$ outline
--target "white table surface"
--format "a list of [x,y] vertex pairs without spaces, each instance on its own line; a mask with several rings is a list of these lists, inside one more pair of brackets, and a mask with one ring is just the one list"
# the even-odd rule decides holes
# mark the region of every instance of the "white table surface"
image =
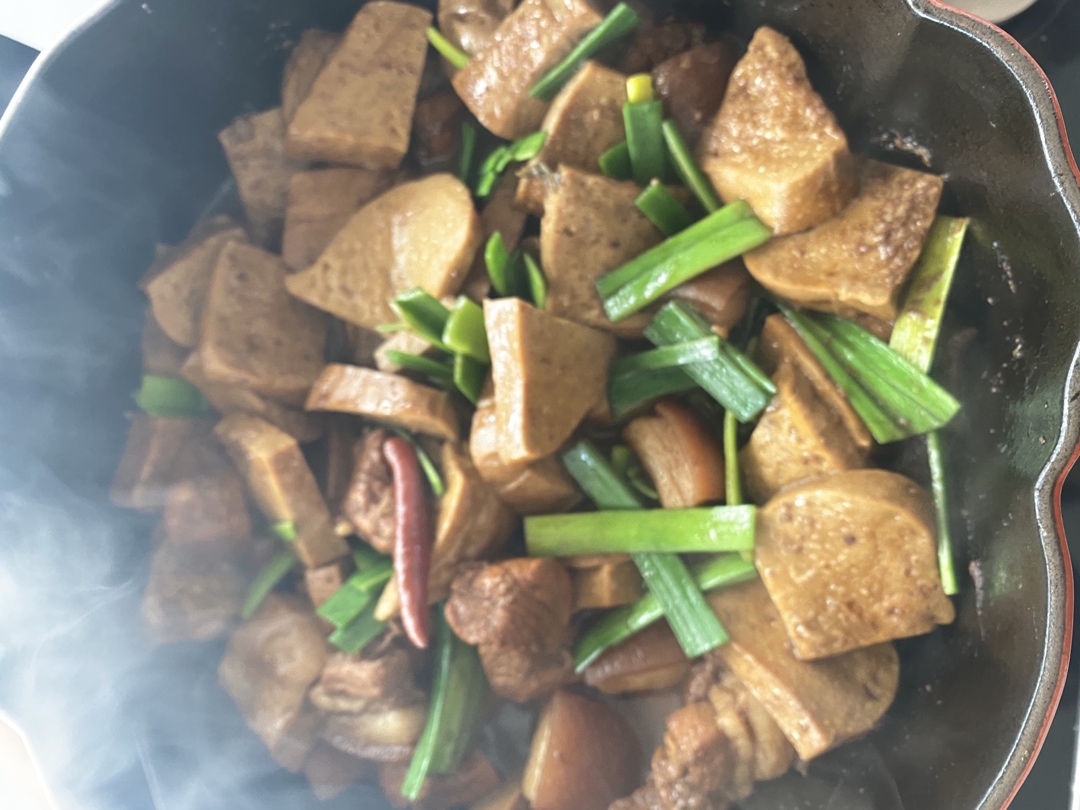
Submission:
[[[0,0],[0,34],[42,50],[53,44],[82,19],[105,4],[106,0]],[[1000,21],[1008,18],[1031,5],[1035,0],[953,0],[954,5],[965,8],[992,20]]]

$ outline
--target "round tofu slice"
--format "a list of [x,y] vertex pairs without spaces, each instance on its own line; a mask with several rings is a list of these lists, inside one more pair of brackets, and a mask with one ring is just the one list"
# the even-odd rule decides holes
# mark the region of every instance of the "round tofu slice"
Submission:
[[779,492],[759,513],[755,560],[760,576],[781,615],[797,656],[804,660],[816,660],[885,641],[923,634],[954,619],[954,607],[942,590],[937,562],[934,508],[929,494],[904,476],[881,470],[852,470],[828,476]]

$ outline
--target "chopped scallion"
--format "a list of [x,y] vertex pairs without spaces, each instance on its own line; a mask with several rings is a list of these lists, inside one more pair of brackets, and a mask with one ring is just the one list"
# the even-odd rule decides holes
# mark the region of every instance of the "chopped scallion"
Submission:
[[[662,613],[667,616],[673,631],[687,655],[693,657],[727,642],[728,636],[715,614],[709,607],[682,560],[675,554],[657,553],[634,553],[633,558],[655,604],[662,606]],[[584,440],[563,454],[564,465],[586,494],[602,509],[640,510],[640,501],[591,443]]]
[[538,309],[545,309],[547,297],[547,281],[538,263],[529,253],[523,252],[522,256],[524,263],[525,275],[527,280],[532,301]]
[[453,66],[458,69],[464,68],[470,60],[468,55],[454,45],[439,31],[434,26],[429,26],[426,30],[427,39],[437,52]]
[[632,510],[533,516],[524,518],[524,528],[526,547],[530,556],[566,556],[647,552],[664,553],[724,552],[753,549],[756,508],[744,505],[679,509]]
[[521,255],[519,251],[509,252],[499,231],[495,231],[488,240],[485,249],[485,262],[490,280],[497,295],[503,297],[519,295],[523,291],[521,281]]
[[670,237],[693,224],[693,218],[685,207],[664,185],[654,181],[634,200],[636,206],[661,232]]
[[664,179],[666,158],[662,129],[663,107],[661,100],[636,104],[628,103],[624,105],[623,114],[633,178],[639,185],[646,186],[654,179]]
[[929,372],[947,299],[961,251],[968,224],[967,218],[937,217],[929,232],[917,265],[913,271],[904,303],[894,326],[890,340],[890,347],[922,371]]
[[485,160],[480,166],[476,189],[476,195],[482,198],[487,197],[492,191],[500,176],[512,162],[529,160],[537,155],[545,142],[547,137],[547,132],[539,131],[530,134],[510,144],[497,147]]
[[721,208],[721,203],[710,181],[697,165],[690,150],[673,120],[669,119],[662,123],[662,130],[671,160],[677,175],[698,200],[707,213],[711,213]]
[[621,358],[611,364],[610,375],[614,377],[651,370],[682,366],[697,362],[716,360],[721,358],[720,339],[717,335],[681,343],[675,343]]
[[437,347],[446,350],[442,342],[442,337],[450,312],[444,304],[423,290],[417,287],[400,294],[391,302],[391,306],[401,319],[417,335]]
[[450,772],[458,767],[472,737],[487,685],[479,658],[474,648],[457,638],[446,621],[441,609],[437,609],[435,670],[428,716],[402,784],[401,794],[410,801],[417,801],[427,778],[431,773]]
[[281,521],[271,526],[272,533],[284,542],[289,543],[295,542],[300,537],[296,526],[293,521]]
[[606,313],[613,322],[617,322],[645,308],[671,290],[710,269],[764,244],[771,236],[769,229],[753,216],[728,225],[716,226],[717,219],[726,209],[720,209],[642,254],[608,275],[625,274],[633,279],[609,294],[601,293]]
[[[750,421],[768,404],[776,390],[771,381],[758,369],[755,374],[751,372],[752,361],[721,338],[716,338],[720,341],[721,355],[718,359],[689,363],[681,369],[727,410],[733,411],[741,421]],[[701,314],[685,302],[670,302],[660,309],[645,330],[646,337],[659,346],[695,341],[712,336],[711,327]]]
[[598,162],[601,174],[607,178],[622,181],[627,181],[633,179],[633,172],[630,160],[629,146],[625,140],[603,152]]
[[610,11],[602,22],[585,36],[571,51],[568,55],[541,77],[532,87],[529,92],[531,97],[549,102],[580,68],[583,62],[590,58],[596,53],[632,31],[640,22],[639,15],[624,3],[620,2]]
[[538,154],[546,141],[548,134],[544,131],[538,131],[525,136],[511,144],[508,148],[510,154],[511,162],[522,162],[530,160]]
[[680,367],[673,366],[663,368],[613,375],[609,379],[608,397],[614,418],[618,420],[645,403],[667,395],[687,392],[697,388],[698,384]]
[[356,654],[382,633],[387,628],[387,622],[378,620],[374,616],[378,600],[373,598],[369,603],[352,622],[336,630],[328,637],[328,641],[339,649],[348,654]]
[[456,388],[474,405],[478,404],[487,375],[488,366],[464,354],[456,354],[453,361],[453,381]]
[[143,374],[140,388],[135,397],[136,405],[145,413],[152,417],[182,419],[198,418],[207,414],[209,407],[200,390],[185,379],[167,375]]
[[347,625],[356,619],[372,600],[373,594],[369,589],[354,587],[350,578],[321,605],[317,609],[317,614],[331,623],[335,628],[339,629]]
[[490,353],[482,308],[476,302],[463,295],[458,297],[454,308],[451,312],[442,336],[443,343],[456,353],[464,354],[483,363],[490,363]]
[[945,468],[944,450],[939,432],[933,431],[926,436],[928,458],[931,477],[931,489],[935,504],[938,548],[938,561],[943,590],[949,596],[957,594],[959,590],[948,520],[948,499]]
[[599,278],[596,283],[596,287],[602,298],[607,298],[626,285],[649,272],[659,260],[693,245],[698,241],[707,239],[728,226],[754,216],[748,204],[740,199],[717,210],[679,234],[662,242],[657,248],[665,248],[663,256],[652,256],[646,262],[644,258],[654,251],[646,253]]
[[386,350],[385,354],[388,361],[406,370],[426,375],[436,383],[444,385],[452,381],[452,368],[449,363],[431,358],[395,350]]
[[244,620],[250,619],[255,613],[266,598],[285,577],[296,563],[296,558],[291,550],[281,550],[264,566],[251,585],[240,614]]
[[[575,648],[575,671],[579,673],[589,666],[605,650],[621,642],[664,617],[664,611],[654,592],[649,592],[635,603],[608,612],[580,638]],[[700,591],[707,591],[730,586],[753,580],[757,575],[754,564],[735,554],[719,555],[693,568],[690,573]]]

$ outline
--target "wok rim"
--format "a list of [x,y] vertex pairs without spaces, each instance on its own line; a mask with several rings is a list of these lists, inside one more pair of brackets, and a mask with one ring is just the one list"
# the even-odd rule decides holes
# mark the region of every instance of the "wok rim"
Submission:
[[[1047,633],[1040,679],[1032,694],[1030,706],[1016,739],[1016,743],[976,810],[1005,810],[1013,801],[1032,769],[1046,739],[1064,690],[1070,659],[1073,623],[1074,591],[1071,557],[1063,523],[1061,498],[1064,481],[1080,457],[1080,342],[1073,348],[1073,361],[1065,385],[1065,397],[1058,439],[1033,488],[1038,528],[1046,562],[1048,586]],[[948,28],[956,34],[976,40],[1008,68],[1021,87],[1028,107],[1034,113],[1041,138],[1042,158],[1073,221],[1075,238],[1080,242],[1080,168],[1071,149],[1062,111],[1055,92],[1043,69],[1019,42],[997,25],[939,0],[900,0],[911,14]],[[0,120],[0,152],[12,121],[20,114],[25,97],[40,76],[78,38],[123,6],[137,7],[139,0],[111,0],[91,11],[39,55],[23,79]]]

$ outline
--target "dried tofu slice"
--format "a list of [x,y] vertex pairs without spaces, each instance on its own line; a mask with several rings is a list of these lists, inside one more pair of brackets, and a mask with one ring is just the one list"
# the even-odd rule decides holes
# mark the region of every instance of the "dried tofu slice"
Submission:
[[543,214],[546,183],[543,174],[536,171],[540,166],[547,170],[569,167],[592,173],[599,172],[599,159],[604,152],[624,140],[626,135],[622,108],[626,101],[626,76],[592,61],[587,61],[555,97],[540,127],[548,135],[540,150],[524,169],[517,191],[517,203],[536,215]]
[[759,28],[731,75],[720,110],[702,135],[698,152],[699,163],[725,202],[744,199],[762,221],[777,234],[793,233],[812,227],[837,214],[850,201],[855,189],[852,158],[845,135],[831,112],[809,83],[803,61],[791,42],[772,28]]
[[761,582],[755,582],[709,593],[707,598],[732,640],[713,653],[725,669],[733,673],[762,704],[805,762],[873,728],[892,703],[899,681],[899,659],[892,644],[880,644],[820,661],[808,662],[795,658],[783,621]]
[[520,138],[538,128],[548,107],[547,103],[529,95],[529,91],[538,80],[572,50],[585,35],[602,21],[601,15],[584,0],[525,0],[497,27],[488,46],[472,58],[467,65],[454,76],[453,84],[465,104],[486,128],[500,137],[509,140]]
[[283,72],[281,93],[283,114],[286,122],[291,122],[300,104],[308,95],[315,80],[327,64],[340,43],[342,35],[319,29],[310,29],[304,33],[292,51]]
[[288,152],[297,158],[378,168],[397,168],[408,149],[411,124],[428,45],[425,32],[432,19],[430,12],[415,6],[382,0],[375,0],[364,5],[344,35],[336,51],[314,81],[307,96],[299,105],[288,129]]
[[447,392],[416,383],[404,377],[357,366],[330,363],[313,386],[305,407],[309,410],[332,411],[355,414],[443,439],[457,440],[460,432],[459,420]]
[[507,464],[499,453],[499,443],[494,398],[482,399],[474,414],[469,439],[470,452],[473,462],[481,476],[495,487],[501,499],[521,515],[565,512],[578,503],[582,495],[558,458],[549,457],[533,463],[521,464]]
[[207,380],[243,387],[290,404],[300,404],[322,369],[326,337],[325,317],[289,295],[285,287],[287,268],[278,257],[248,245],[232,242],[224,248],[215,267],[204,311],[199,352],[203,373]]
[[811,382],[791,364],[784,364],[773,378],[778,392],[759,420],[746,446],[739,453],[739,463],[747,490],[754,502],[763,503],[780,490],[830,473],[865,467],[867,463],[868,449],[857,445],[840,418],[819,395]]
[[219,140],[224,150],[250,225],[253,240],[263,246],[275,248],[279,242],[286,208],[289,181],[293,173],[302,169],[305,164],[291,159],[285,154],[285,120],[281,107],[263,112],[239,117],[219,134]]
[[850,317],[864,315],[890,322],[897,317],[901,291],[919,255],[936,214],[944,183],[940,176],[868,160],[861,169],[859,194],[845,210],[812,230],[774,240],[742,257],[751,275],[769,291],[803,307]]
[[531,462],[553,454],[569,437],[592,407],[606,392],[608,368],[615,351],[614,338],[608,334],[543,312],[517,298],[484,301],[485,321],[491,353],[499,448],[503,460],[509,463]]
[[193,243],[182,246],[142,287],[147,294],[154,317],[164,333],[175,343],[190,348],[197,344],[202,313],[214,268],[223,249],[229,243],[246,241],[246,236],[242,228],[234,223],[230,224]]
[[301,272],[315,262],[333,239],[361,207],[391,187],[394,177],[392,172],[359,168],[329,168],[295,173],[290,181],[282,244],[282,257],[292,272]]
[[334,531],[332,518],[309,466],[298,444],[292,437],[265,421],[248,415],[234,414],[223,418],[214,431],[243,475],[254,500],[272,523],[290,522],[294,525],[298,536],[292,545],[299,559],[308,567],[323,566],[348,554],[350,548]]
[[344,226],[314,265],[305,271],[289,277],[286,283],[291,294],[352,324],[373,329],[397,319],[389,304],[396,294],[418,286],[437,298],[455,293],[462,285],[483,236],[469,189],[453,175],[439,174],[395,187],[361,209]]
[[546,310],[551,314],[626,337],[639,336],[651,317],[643,312],[613,324],[606,314],[595,284],[599,277],[638,256],[664,239],[663,234],[634,204],[642,189],[633,183],[618,181],[564,166],[546,197],[540,240],[542,264],[548,283]]
[[755,562],[762,579],[783,620],[796,655],[803,660],[816,660],[885,641],[923,634],[954,620],[954,607],[942,589],[936,555],[935,513],[931,496],[906,477],[884,470],[856,470],[836,473],[780,492],[759,512]]
[[165,506],[170,486],[175,480],[181,450],[196,437],[206,434],[211,423],[204,420],[161,418],[139,412],[132,417],[126,446],[115,476],[110,495],[112,502],[121,507],[146,512],[158,511]]
[[314,441],[323,435],[324,425],[317,417],[240,386],[209,381],[204,374],[199,354],[196,350],[187,358],[181,368],[181,375],[199,389],[213,408],[223,415],[245,413],[264,419],[302,443]]

